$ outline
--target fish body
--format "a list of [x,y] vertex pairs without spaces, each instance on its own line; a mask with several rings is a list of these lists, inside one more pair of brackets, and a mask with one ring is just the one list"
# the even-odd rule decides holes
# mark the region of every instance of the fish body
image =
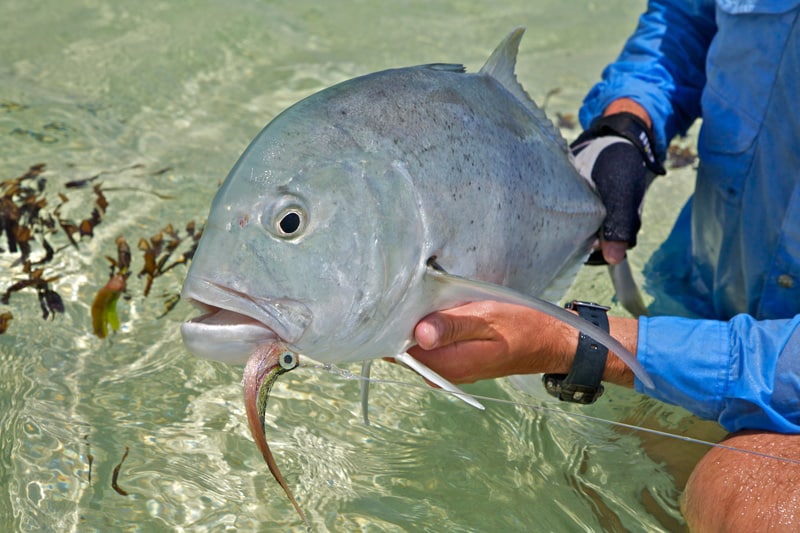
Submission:
[[518,84],[513,70],[522,29],[511,32],[478,73],[465,73],[461,65],[433,64],[382,71],[346,81],[308,97],[280,114],[258,134],[237,162],[214,199],[208,221],[184,284],[183,295],[208,313],[181,326],[184,342],[197,355],[242,364],[258,346],[278,338],[291,350],[321,362],[338,363],[393,356],[409,348],[415,323],[431,312],[492,294],[447,283],[441,273],[503,287],[527,296],[543,295],[556,285],[564,289],[588,253],[606,213],[596,192],[574,167],[567,147],[557,130]]
[[[477,408],[480,403],[407,354],[417,322],[430,312],[485,298],[527,305],[560,318],[617,352],[647,385],[652,383],[633,357],[620,343],[593,325],[537,296],[558,300],[589,252],[606,212],[591,185],[575,170],[565,141],[516,80],[513,67],[523,30],[517,29],[501,43],[478,74],[467,74],[461,65],[433,64],[383,71],[346,81],[306,98],[280,114],[260,132],[236,163],[212,202],[210,214],[184,284],[182,295],[206,313],[181,325],[184,342],[197,355],[238,364],[247,362],[244,377],[245,404],[251,432],[270,470],[305,523],[309,523],[277,467],[264,435],[264,418],[270,389],[279,375],[298,366],[299,354],[326,364],[361,361],[390,356]],[[361,394],[366,418],[366,387]]]

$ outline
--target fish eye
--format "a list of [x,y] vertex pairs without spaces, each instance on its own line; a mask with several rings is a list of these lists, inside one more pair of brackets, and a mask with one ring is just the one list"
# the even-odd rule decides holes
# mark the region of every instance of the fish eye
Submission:
[[295,195],[286,194],[271,201],[263,207],[264,211],[259,216],[259,220],[265,230],[273,236],[285,240],[293,240],[301,237],[309,226],[309,212],[303,199]]
[[279,356],[279,363],[281,367],[285,370],[291,370],[295,368],[298,364],[298,360],[295,354],[291,352],[285,352]]
[[299,206],[291,206],[280,211],[274,220],[274,228],[277,235],[283,238],[291,238],[296,236],[302,232],[305,228],[306,222],[306,214]]
[[282,218],[278,221],[278,225],[281,231],[282,232],[288,235],[295,233],[300,228],[301,222],[301,218],[300,214],[295,211],[291,211],[284,214]]

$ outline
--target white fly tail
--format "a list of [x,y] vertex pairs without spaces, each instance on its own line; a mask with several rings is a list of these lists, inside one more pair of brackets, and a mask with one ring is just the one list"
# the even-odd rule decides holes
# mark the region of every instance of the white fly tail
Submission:
[[417,360],[407,353],[403,353],[395,356],[395,359],[407,366],[419,374],[425,379],[439,387],[451,393],[468,404],[481,410],[486,408],[473,397],[432,370]]

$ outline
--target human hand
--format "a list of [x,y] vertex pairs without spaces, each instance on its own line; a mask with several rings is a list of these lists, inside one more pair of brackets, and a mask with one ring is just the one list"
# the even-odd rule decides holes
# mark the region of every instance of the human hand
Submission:
[[412,356],[453,383],[466,383],[516,374],[525,374],[546,372],[567,373],[577,346],[577,332],[565,323],[527,307],[491,301],[464,304],[459,307],[430,314],[418,323],[414,332],[417,345],[408,351]]
[[[466,383],[518,374],[552,373],[567,374],[571,368],[578,342],[578,332],[566,323],[527,307],[492,301],[482,301],[432,313],[421,320],[414,329],[417,344],[408,351],[416,359],[453,383]],[[638,321],[633,318],[609,316],[610,333],[635,354],[638,338]],[[631,387],[634,381],[633,371],[615,354],[610,351],[603,380]]]
[[572,144],[576,167],[582,175],[594,183],[607,211],[601,237],[601,248],[605,262],[613,265],[622,261],[628,248],[635,246],[637,234],[641,225],[641,212],[645,190],[655,174],[665,174],[664,170],[654,153],[652,134],[644,110],[633,102],[627,102],[627,107],[619,107],[618,111],[601,117]]

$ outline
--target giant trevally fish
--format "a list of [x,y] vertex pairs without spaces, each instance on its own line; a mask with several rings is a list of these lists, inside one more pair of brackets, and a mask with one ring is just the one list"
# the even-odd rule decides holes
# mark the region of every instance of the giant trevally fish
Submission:
[[[277,375],[297,365],[298,354],[321,362],[340,363],[393,356],[447,390],[460,391],[408,355],[416,322],[431,312],[476,300],[492,299],[526,305],[557,316],[609,347],[647,384],[652,383],[633,355],[606,333],[570,313],[535,297],[559,298],[590,251],[606,212],[597,194],[573,166],[565,140],[520,86],[513,71],[523,28],[508,35],[477,74],[467,74],[461,65],[433,64],[382,71],[346,81],[311,96],[290,107],[264,128],[241,156],[213,200],[210,215],[183,287],[183,296],[206,313],[182,325],[183,339],[189,350],[201,356],[234,363],[248,362],[245,379],[248,414],[255,437],[276,478],[289,494],[263,438],[263,414],[267,393]],[[480,405],[462,392],[461,398]]]

